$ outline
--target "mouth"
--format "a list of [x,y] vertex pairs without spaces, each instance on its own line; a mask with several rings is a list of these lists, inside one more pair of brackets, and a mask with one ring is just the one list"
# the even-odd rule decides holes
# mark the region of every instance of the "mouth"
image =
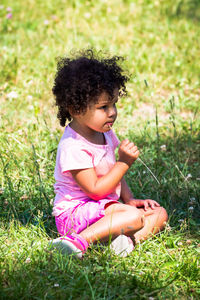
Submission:
[[114,122],[107,122],[106,124],[108,128],[111,128],[113,126]]

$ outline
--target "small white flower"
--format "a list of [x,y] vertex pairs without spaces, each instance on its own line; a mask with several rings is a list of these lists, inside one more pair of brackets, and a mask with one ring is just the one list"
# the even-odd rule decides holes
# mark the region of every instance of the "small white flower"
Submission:
[[140,270],[139,275],[144,275],[144,273],[145,272],[141,271]]
[[196,203],[196,199],[193,197],[192,197],[188,200],[191,200],[187,203],[191,206],[192,206]]
[[32,95],[28,95],[27,97],[27,101],[28,99],[29,101],[33,99],[33,96]]
[[180,61],[176,61],[175,64],[176,66],[180,66],[181,64],[181,62]]
[[166,145],[161,145],[160,147],[161,151],[166,151],[167,147],[166,149]]
[[49,25],[49,20],[44,20],[44,25]]
[[195,207],[191,206],[187,209],[192,212],[194,209],[194,208]]
[[7,94],[7,98],[11,99],[15,99],[18,98],[18,93],[14,91],[11,92]]
[[88,12],[84,14],[84,17],[87,19],[89,19],[91,16],[92,15]]
[[178,246],[180,246],[184,244],[182,242],[178,242]]
[[34,107],[33,105],[29,105],[28,107],[31,111],[32,109],[33,111]]
[[186,176],[185,180],[187,180],[193,177],[192,176],[190,173]]
[[190,197],[190,202],[196,202],[196,199],[194,197]]
[[32,85],[33,84],[33,80],[31,80],[27,82],[27,85]]
[[144,174],[146,174],[146,171],[141,172]]
[[54,287],[59,287],[59,285],[60,284],[56,283],[55,282]]
[[26,263],[30,263],[31,261],[30,257],[28,257],[25,262]]
[[184,219],[179,219],[178,222],[180,223],[184,222]]
[[168,223],[166,226],[166,230],[169,231],[171,231],[171,227]]

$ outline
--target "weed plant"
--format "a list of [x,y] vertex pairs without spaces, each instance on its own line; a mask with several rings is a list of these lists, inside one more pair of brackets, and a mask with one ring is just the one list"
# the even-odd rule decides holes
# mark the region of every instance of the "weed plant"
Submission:
[[[0,299],[177,299],[199,299],[200,295],[200,248],[199,153],[199,129],[200,63],[199,59],[200,47],[199,41],[200,31],[199,23],[200,11],[199,1],[193,0],[156,1],[138,0],[112,0],[108,1],[62,0],[25,0],[2,0],[0,7],[0,38],[1,44],[0,67],[0,103],[1,107],[0,126]],[[49,239],[57,237],[55,223],[51,214],[54,196],[53,188],[54,180],[53,174],[57,147],[62,131],[56,118],[56,111],[51,91],[57,56],[61,56],[73,49],[92,47],[116,55],[127,56],[126,66],[132,77],[128,86],[129,96],[118,103],[119,116],[115,126],[115,131],[121,139],[127,137],[135,142],[141,150],[141,158],[156,176],[158,183],[141,162],[137,161],[131,168],[126,176],[128,183],[137,198],[153,198],[166,208],[169,214],[169,223],[163,232],[137,246],[131,255],[125,258],[114,256],[106,246],[98,245],[87,252],[83,260],[79,261],[72,257],[63,256],[59,253],[51,250],[48,245]]]

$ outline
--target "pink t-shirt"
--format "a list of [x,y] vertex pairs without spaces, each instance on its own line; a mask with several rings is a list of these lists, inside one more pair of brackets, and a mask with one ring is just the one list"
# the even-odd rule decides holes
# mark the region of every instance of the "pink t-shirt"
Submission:
[[[74,179],[70,171],[72,170],[81,169],[94,168],[98,177],[100,177],[108,173],[115,163],[115,155],[114,151],[119,144],[119,140],[118,139],[112,130],[104,133],[105,141],[106,141],[105,145],[92,144],[76,132],[68,125],[66,128],[58,146],[55,170],[54,174],[56,182],[54,186],[56,195],[52,214],[55,216],[59,215],[67,209],[84,203],[91,200],[81,189]],[[103,195],[103,199],[118,200],[120,196],[121,188],[121,184],[119,184],[111,193]]]

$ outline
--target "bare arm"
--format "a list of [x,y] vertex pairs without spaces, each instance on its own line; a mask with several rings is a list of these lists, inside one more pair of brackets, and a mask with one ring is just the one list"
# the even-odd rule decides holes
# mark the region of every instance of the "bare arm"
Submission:
[[99,200],[104,196],[112,192],[122,179],[125,174],[133,163],[139,156],[139,152],[136,146],[132,143],[127,140],[123,140],[119,148],[119,160],[115,164],[111,170],[105,175],[101,177],[97,177],[95,170],[93,168],[80,170],[74,170],[70,172],[78,184],[86,194],[90,197],[95,200]]
[[128,188],[128,184],[126,182],[125,178],[123,177],[121,181],[121,193],[120,197],[122,201],[126,204],[127,203],[131,200],[135,198],[134,197],[129,187]]
[[145,211],[149,209],[149,208],[154,209],[160,206],[156,201],[149,199],[144,199],[146,200],[140,199],[135,199],[133,195],[126,182],[125,178],[122,178],[121,185],[122,183],[121,190],[121,200],[126,204],[136,207],[140,208],[144,208]]

